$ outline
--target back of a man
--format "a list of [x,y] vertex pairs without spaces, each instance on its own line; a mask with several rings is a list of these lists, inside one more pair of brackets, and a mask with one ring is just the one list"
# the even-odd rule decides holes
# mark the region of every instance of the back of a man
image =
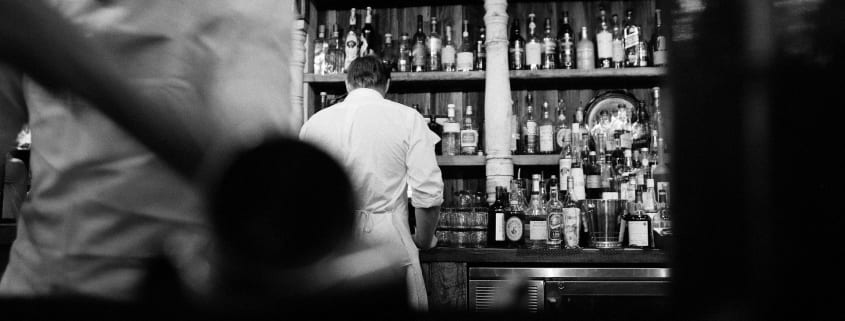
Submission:
[[[421,115],[411,108],[382,98],[389,84],[389,73],[378,60],[372,57],[362,57],[351,63],[346,87],[349,93],[344,101],[321,111],[313,116],[303,127],[300,133],[301,138],[322,148],[337,159],[348,172],[358,202],[359,226],[359,240],[368,245],[392,244],[403,247],[404,251],[395,251],[402,254],[403,265],[407,267],[410,303],[412,308],[424,311],[427,307],[427,300],[416,248],[430,249],[436,241],[433,234],[442,198],[443,183],[440,170],[436,163],[434,145],[440,138],[429,130]],[[407,191],[410,186],[417,224],[416,233],[412,237],[408,223]],[[352,268],[366,269],[366,265]]]
[[[30,199],[24,205],[18,225],[18,234],[10,254],[10,261],[0,284],[0,293],[15,295],[83,294],[116,299],[131,299],[138,295],[146,266],[152,258],[166,254],[185,253],[186,249],[174,248],[195,241],[204,243],[207,226],[200,189],[180,175],[112,120],[82,100],[65,93],[52,92],[25,78],[23,89],[32,135],[31,162],[33,177]],[[286,125],[283,104],[288,103],[286,94],[277,88],[286,88],[287,57],[290,16],[283,13],[290,8],[283,1],[253,1],[221,2],[157,0],[153,1],[91,1],[53,2],[55,8],[116,57],[125,77],[146,94],[172,108],[172,114],[159,116],[182,120],[185,135],[199,136],[198,126],[220,129],[211,135],[197,139],[208,143],[204,148],[213,151],[259,138],[262,132],[279,132]]]

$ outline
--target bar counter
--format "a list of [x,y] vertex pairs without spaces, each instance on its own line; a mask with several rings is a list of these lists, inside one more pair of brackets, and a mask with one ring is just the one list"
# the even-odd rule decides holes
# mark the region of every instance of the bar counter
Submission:
[[492,263],[513,265],[514,264],[548,264],[555,265],[580,264],[607,264],[620,265],[643,264],[668,265],[671,257],[665,250],[645,249],[603,249],[587,248],[579,250],[539,250],[492,248],[458,248],[438,247],[427,251],[420,251],[420,259],[422,263],[443,262],[454,262],[487,264]]

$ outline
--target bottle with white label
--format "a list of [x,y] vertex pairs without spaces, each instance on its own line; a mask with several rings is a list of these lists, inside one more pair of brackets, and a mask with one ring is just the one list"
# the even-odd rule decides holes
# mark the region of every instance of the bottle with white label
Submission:
[[634,23],[632,15],[633,15],[633,11],[627,9],[625,25],[623,29],[623,35],[626,59],[625,66],[628,67],[638,67],[640,63],[639,58],[638,46],[641,42],[641,30],[639,26]]
[[559,46],[558,59],[559,65],[564,69],[576,69],[575,37],[574,33],[569,23],[568,11],[564,11],[559,30],[558,31],[558,48]]
[[479,134],[477,129],[475,126],[472,115],[473,115],[472,106],[467,105],[463,121],[463,125],[460,132],[460,140],[461,154],[466,155],[472,155],[476,154]]
[[438,32],[437,23],[438,25],[437,17],[432,16],[430,20],[430,25],[431,31],[428,38],[428,46],[429,50],[428,63],[429,71],[441,71],[441,55],[442,43],[441,38]]
[[542,45],[539,38],[537,37],[536,32],[535,13],[529,13],[528,32],[528,38],[525,46],[526,64],[526,68],[530,70],[536,70],[540,69],[542,62]]
[[533,116],[533,98],[531,94],[528,94],[526,98],[527,102],[526,111],[526,118],[522,125],[524,152],[526,154],[534,154],[538,153],[538,143],[539,138],[538,125]]
[[502,186],[496,186],[496,201],[489,207],[488,211],[487,246],[493,248],[504,248],[506,245],[506,241],[505,232],[506,234],[505,217],[507,208],[506,204],[507,192],[506,188]]
[[457,54],[456,61],[456,67],[457,71],[472,71],[474,63],[474,55],[471,41],[470,40],[468,26],[468,20],[463,20],[463,30],[461,44],[460,48]]
[[581,38],[578,42],[576,47],[576,51],[577,69],[586,70],[590,70],[595,69],[595,57],[594,46],[593,42],[589,38],[589,37],[586,25],[581,30]]
[[623,219],[624,228],[623,229],[623,244],[628,247],[637,248],[647,248],[651,247],[652,241],[652,232],[651,221],[648,215],[646,215],[642,205],[643,197],[642,193],[637,191],[634,202],[629,202],[627,207],[627,212]]
[[550,117],[549,113],[549,109],[548,102],[545,100],[542,108],[543,112],[543,117],[539,124],[539,150],[541,154],[552,154],[554,151],[555,142],[554,124]]
[[544,24],[544,35],[542,41],[543,46],[542,51],[542,69],[549,70],[558,68],[557,59],[557,41],[552,34],[551,27],[551,19],[546,17]]
[[612,62],[613,44],[612,35],[609,29],[606,21],[602,21],[600,27],[600,31],[596,34],[597,50],[597,54],[599,61],[599,68],[612,68]]
[[558,185],[553,180],[549,190],[549,200],[546,205],[546,210],[548,214],[547,219],[547,237],[546,244],[549,249],[560,249],[563,238],[564,217],[563,204],[560,200],[558,195],[559,191]]
[[447,104],[448,109],[447,113],[448,119],[443,126],[443,135],[441,139],[442,155],[447,156],[454,156],[459,154],[460,150],[460,124],[455,119],[455,104]]
[[563,100],[561,98],[558,102],[557,111],[557,115],[555,131],[555,151],[559,153],[563,151],[563,149],[569,149],[571,144],[571,132],[570,128],[566,125],[566,108]]
[[579,248],[580,239],[581,215],[580,207],[574,198],[575,193],[574,188],[574,180],[571,176],[566,178],[567,192],[562,205],[563,227],[563,234],[564,244],[566,249],[575,249]]
[[352,61],[359,57],[359,49],[360,41],[357,29],[356,14],[356,8],[351,8],[349,24],[349,29],[345,38],[345,59],[343,71],[345,73]]
[[661,9],[655,9],[655,15],[656,27],[654,32],[652,36],[651,46],[653,51],[652,56],[652,66],[665,66],[667,63],[667,38],[662,27]]
[[532,179],[531,200],[525,216],[528,223],[524,227],[525,233],[528,237],[525,244],[531,249],[541,249],[545,247],[548,232],[547,229],[547,214],[546,212],[540,196],[540,182],[542,178],[540,174],[533,174]]
[[601,176],[601,168],[595,151],[589,151],[589,163],[584,163],[584,169],[586,177],[586,197],[590,199],[602,199]]
[[444,71],[456,71],[456,48],[452,40],[452,25],[445,25],[445,31],[446,43],[441,52],[442,58],[442,67]]
[[624,41],[622,29],[619,23],[618,15],[614,14],[612,16],[612,25],[611,29],[612,39],[612,62],[613,68],[624,68],[625,62],[625,54]]

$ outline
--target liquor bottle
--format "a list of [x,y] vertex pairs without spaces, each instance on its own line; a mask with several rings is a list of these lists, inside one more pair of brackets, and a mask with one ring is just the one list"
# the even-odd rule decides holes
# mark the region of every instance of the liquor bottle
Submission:
[[346,35],[344,43],[345,45],[345,58],[343,72],[347,70],[352,61],[359,57],[359,50],[360,40],[358,35],[356,17],[356,9],[352,8],[350,13],[349,28]]
[[441,55],[442,43],[441,38],[438,32],[437,23],[438,25],[437,17],[432,16],[430,19],[430,34],[428,40],[428,46],[429,50],[428,54],[428,63],[429,71],[438,71],[442,70],[441,65]]
[[620,192],[619,189],[618,180],[619,178],[611,159],[612,158],[610,154],[605,155],[605,161],[601,165],[601,173],[602,199],[614,200],[618,200]]
[[[580,201],[586,199],[586,186],[585,163],[573,149],[570,156],[572,160],[569,172],[573,180],[573,190],[569,192],[573,201]],[[581,134],[573,131],[573,142],[575,137]]]
[[474,68],[476,70],[482,71],[486,69],[486,35],[486,31],[484,26],[479,26],[479,32],[478,39],[476,42],[476,56]]
[[612,39],[612,62],[613,68],[624,68],[625,64],[625,54],[624,41],[622,29],[619,24],[618,15],[614,14],[612,16],[612,25],[611,29]]
[[324,74],[334,74],[343,72],[343,66],[345,62],[345,51],[340,38],[340,33],[337,24],[333,24],[331,37],[328,42],[328,50],[326,54],[326,63],[324,69]]
[[377,34],[374,30],[372,23],[372,19],[373,11],[372,7],[366,7],[366,13],[364,22],[364,26],[361,32],[361,39],[360,50],[359,52],[360,56],[377,55],[376,48],[378,48],[378,39]]
[[549,200],[546,205],[547,217],[547,237],[546,244],[549,249],[560,249],[563,237],[564,215],[563,208],[563,204],[558,197],[559,189],[557,182],[553,181],[549,187]]
[[654,32],[652,35],[652,39],[651,43],[653,52],[652,53],[652,66],[665,66],[667,63],[667,42],[666,44],[667,39],[662,28],[661,9],[655,9],[655,15],[656,27]]
[[467,105],[466,108],[465,115],[463,121],[463,126],[460,132],[460,142],[461,154],[466,155],[475,155],[477,148],[479,135],[474,123],[472,115],[472,106]]
[[581,28],[581,38],[578,43],[576,48],[577,62],[577,68],[583,70],[590,70],[595,68],[595,58],[594,47],[593,43],[589,38],[588,32],[586,26]]
[[637,67],[647,67],[650,60],[650,48],[648,42],[641,39],[642,40],[638,43],[636,48],[637,52]]
[[613,40],[612,34],[609,29],[608,24],[603,17],[600,23],[600,29],[596,36],[597,55],[599,60],[598,68],[612,68]]
[[542,69],[546,69],[546,70],[558,68],[557,59],[557,40],[553,37],[551,29],[551,18],[545,18],[544,27],[544,31],[542,53]]
[[518,115],[515,104],[511,101],[512,112],[510,119],[510,126],[511,140],[510,149],[512,155],[517,155],[523,150],[522,145],[522,140],[520,127],[520,123]]
[[506,247],[506,233],[505,218],[507,209],[506,202],[507,193],[505,187],[501,186],[496,186],[496,201],[488,208],[487,247],[494,248],[502,248]]
[[538,139],[539,141],[538,125],[533,116],[533,96],[529,93],[526,98],[527,102],[526,109],[526,118],[522,126],[524,151],[525,154],[536,154],[538,151]]
[[411,45],[409,41],[409,36],[407,33],[403,33],[400,38],[399,51],[397,63],[397,71],[402,72],[411,72],[413,69],[412,64],[413,58],[413,54]]
[[542,56],[543,54],[542,45],[539,38],[537,37],[536,32],[535,13],[531,13],[527,16],[529,17],[528,28],[528,38],[525,47],[525,60],[526,68],[530,70],[536,70],[540,69],[542,62]]
[[529,206],[526,210],[526,221],[529,223],[524,226],[524,232],[528,237],[526,242],[529,249],[542,249],[545,245],[547,237],[547,221],[546,212],[541,201],[540,190],[540,182],[542,178],[540,174],[532,174],[532,182],[531,197]]
[[595,151],[589,151],[589,163],[584,164],[584,168],[586,179],[586,197],[589,199],[601,199],[602,194],[601,181],[601,174],[600,165]]
[[428,70],[428,60],[427,62],[429,48],[427,47],[428,40],[423,31],[423,19],[422,15],[417,15],[417,30],[413,37],[412,58],[412,71],[417,72],[423,72]]
[[[436,122],[436,116],[431,110],[430,106],[425,106],[425,113],[429,119],[427,124],[430,130],[435,133],[438,137],[442,137],[443,133],[443,126]],[[435,143],[435,151],[436,155],[442,155],[442,140]]]
[[637,116],[632,125],[632,148],[636,150],[649,146],[650,130],[649,118],[646,110],[644,101],[638,102],[635,112]]
[[658,137],[660,138],[664,137],[665,133],[665,129],[663,127],[663,119],[662,114],[660,110],[660,87],[652,87],[653,109],[653,114],[651,118],[651,129],[658,131]]
[[626,57],[625,67],[635,67],[639,66],[637,46],[641,43],[641,28],[635,24],[633,20],[633,10],[626,10],[626,19],[623,31],[623,35]]
[[574,34],[569,22],[568,11],[564,11],[562,20],[562,24],[559,30],[558,40],[560,49],[559,50],[559,56],[558,60],[563,69],[576,69],[575,45]]
[[644,190],[642,194],[643,200],[643,210],[647,213],[651,213],[656,212],[657,208],[656,207],[656,198],[657,196],[655,190],[655,186],[654,188],[655,183],[653,178],[646,178],[646,187],[645,192]]
[[637,174],[637,189],[641,191],[646,191],[647,187],[646,186],[647,179],[651,178],[651,170],[649,160],[647,156],[648,154],[648,148],[645,147],[640,149],[639,153],[640,157],[639,166]]
[[554,152],[555,142],[555,132],[554,123],[550,117],[549,113],[549,109],[548,102],[544,101],[542,109],[543,117],[539,123],[539,152],[542,154],[550,154]]
[[511,28],[511,37],[509,40],[509,68],[512,70],[520,70],[525,68],[525,41],[521,35],[519,24],[519,18],[513,20]]
[[518,178],[511,181],[511,187],[509,195],[509,205],[505,214],[505,228],[506,244],[508,248],[520,248],[524,246],[525,240],[524,226],[526,221],[524,203],[522,200],[522,192],[520,191]]
[[559,153],[563,151],[563,149],[569,149],[571,144],[571,129],[567,126],[565,112],[566,114],[566,108],[563,100],[561,98],[558,102],[557,111],[557,115],[555,133],[555,151]]
[[384,46],[381,53],[381,59],[384,64],[392,71],[398,71],[397,66],[397,54],[393,45],[392,36],[391,32],[385,34]]
[[655,182],[656,190],[659,196],[661,193],[665,194],[667,203],[670,198],[670,170],[666,163],[665,155],[663,145],[663,138],[658,138],[658,153],[657,164],[653,167],[652,176]]
[[442,67],[444,71],[456,71],[456,48],[452,40],[452,25],[445,25],[445,31],[446,43],[441,52],[442,58]]
[[641,192],[637,190],[634,202],[629,202],[627,212],[624,217],[625,231],[623,237],[625,246],[635,248],[648,248],[651,244],[651,231],[652,231],[650,219],[645,213],[642,206],[643,196]]
[[460,150],[460,124],[455,119],[455,104],[447,104],[448,112],[448,119],[443,126],[443,135],[441,141],[442,155],[454,156],[459,154]]
[[633,191],[636,186],[636,180],[631,187],[631,179],[636,177],[636,170],[633,166],[632,154],[630,150],[624,150],[624,162],[616,166],[616,172],[619,177],[619,192],[620,194],[619,199],[625,201],[634,201]]
[[456,67],[457,71],[472,71],[474,63],[474,54],[469,35],[468,20],[463,20],[463,29],[462,36],[461,45],[458,51],[456,61]]
[[318,75],[322,75],[326,74],[325,67],[326,69],[326,55],[328,51],[328,42],[325,38],[325,25],[318,25],[318,34],[317,38],[314,42],[314,60],[313,58],[314,66],[314,74]]
[[581,213],[580,208],[573,197],[576,193],[575,188],[574,178],[570,176],[566,178],[566,188],[567,192],[562,203],[563,229],[563,239],[565,240],[564,244],[566,249],[575,249],[579,248],[580,239]]
[[315,112],[315,113],[319,111],[328,107],[328,99],[327,92],[320,92],[320,103],[319,107]]

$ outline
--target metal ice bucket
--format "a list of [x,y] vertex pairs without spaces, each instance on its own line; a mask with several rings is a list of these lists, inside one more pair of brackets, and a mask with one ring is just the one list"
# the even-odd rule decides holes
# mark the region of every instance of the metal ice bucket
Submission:
[[586,220],[586,227],[589,235],[591,247],[600,248],[621,248],[621,242],[619,238],[620,234],[620,225],[624,209],[625,201],[619,200],[591,199],[587,199],[582,203],[584,216],[581,218]]

